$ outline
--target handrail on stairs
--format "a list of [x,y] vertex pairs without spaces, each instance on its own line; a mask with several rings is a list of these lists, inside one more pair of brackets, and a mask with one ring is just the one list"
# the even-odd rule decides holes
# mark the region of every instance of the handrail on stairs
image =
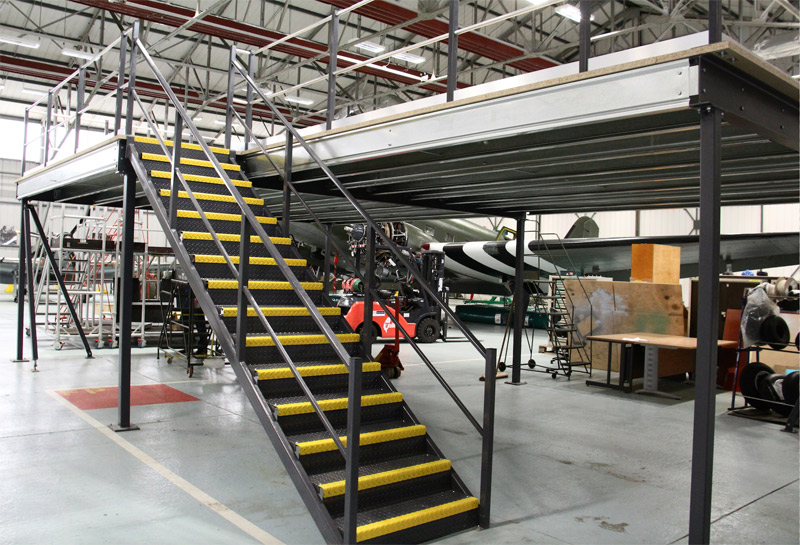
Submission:
[[[170,230],[174,230],[177,206],[178,184],[184,189],[238,284],[239,322],[246,321],[247,307],[243,300],[253,307],[259,319],[323,424],[342,455],[347,458],[346,449],[332,425],[321,408],[271,325],[261,310],[247,283],[247,275],[241,273],[247,270],[247,252],[250,230],[255,232],[280,270],[324,334],[343,364],[350,368],[353,362],[351,357],[305,291],[300,282],[282,258],[280,253],[203,138],[137,35],[132,53],[138,51],[167,95],[175,110],[175,130],[172,153],[168,152],[166,143],[157,126],[150,117],[133,85],[135,72],[132,66],[129,88],[129,100],[126,132],[130,133],[132,121],[132,105],[135,101],[145,114],[145,118],[150,128],[156,136],[160,146],[169,160],[172,173],[170,195],[170,210],[162,212],[169,218]],[[184,123],[202,150],[240,209],[242,218],[239,269],[237,269],[180,170],[180,158],[182,139],[182,130]],[[240,364],[244,359],[246,331],[238,328],[236,344],[227,328],[221,328],[221,336],[228,336],[227,344],[237,347],[228,356],[235,356]],[[202,291],[195,296],[206,301],[205,311],[214,307],[207,292]]]
[[[420,270],[386,234],[313,150],[297,131],[261,90],[246,69],[236,57],[236,49],[232,47],[231,58],[232,67],[245,79],[248,95],[254,91],[283,124],[288,134],[298,142],[370,227],[380,238],[401,264],[407,268],[426,292],[459,328],[484,359],[488,356],[486,350],[480,342],[441,298],[434,288],[429,285],[423,278]],[[377,292],[371,289],[371,295],[392,320],[412,347],[478,432],[483,436],[483,429],[457,395],[419,347],[400,325],[399,321],[378,296]],[[229,115],[235,116],[245,129],[246,138],[255,142],[291,192],[295,194],[318,226],[324,230],[324,226],[295,186],[269,155],[260,141],[256,138],[251,128],[234,108],[228,107]],[[341,256],[348,260],[356,275],[367,285],[366,280],[349,256],[334,239],[330,240]],[[287,137],[287,146],[291,144]]]

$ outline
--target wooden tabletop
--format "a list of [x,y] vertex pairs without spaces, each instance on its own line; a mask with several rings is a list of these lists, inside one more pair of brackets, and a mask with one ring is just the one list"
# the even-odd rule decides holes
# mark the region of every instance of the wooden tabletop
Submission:
[[[693,350],[697,348],[697,339],[692,337],[640,332],[624,333],[587,336],[587,340],[622,343],[626,343],[655,346],[663,348],[684,349],[691,349]],[[736,348],[738,342],[730,340],[718,340],[718,346],[722,348]]]

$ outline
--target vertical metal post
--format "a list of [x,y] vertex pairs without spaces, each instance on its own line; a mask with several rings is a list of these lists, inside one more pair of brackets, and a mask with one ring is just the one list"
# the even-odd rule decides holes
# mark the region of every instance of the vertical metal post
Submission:
[[591,35],[591,0],[580,0],[580,8],[581,18],[579,24],[579,72],[584,72],[588,71],[588,64],[590,55]]
[[339,19],[334,9],[329,25],[329,50],[328,73],[327,107],[326,124],[326,130],[332,129],[332,124],[335,113],[336,99],[336,81],[335,74],[337,67],[339,32]]
[[32,354],[32,360],[34,364],[34,371],[37,371],[38,353],[38,339],[37,339],[35,298],[34,294],[33,283],[32,246],[30,236],[31,232],[30,225],[29,209],[27,205],[28,201],[26,199],[23,203],[23,223],[22,227],[25,246],[25,267],[27,271],[26,278],[26,289],[28,297],[29,319],[30,334]]
[[[133,135],[133,116],[135,100],[134,97],[136,77],[136,71],[138,50],[139,28],[139,23],[135,21],[131,35],[132,43],[130,53],[130,63],[128,83],[127,94],[127,101],[126,120],[125,135]],[[131,223],[131,229],[133,229],[133,223]]]
[[21,169],[20,176],[24,176],[26,168],[27,147],[28,143],[28,130],[29,114],[29,110],[30,109],[26,108],[24,114],[23,125],[23,147],[22,154]]
[[[245,124],[248,130],[245,130],[244,139],[244,148],[245,150],[249,149],[249,146],[252,128],[252,119],[253,115],[252,113],[253,91],[252,87],[248,83],[246,90],[246,95]],[[256,58],[251,52],[248,56],[248,74],[250,78],[255,78]]]
[[521,379],[522,331],[524,323],[524,317],[527,310],[527,305],[525,304],[524,279],[524,264],[525,242],[524,236],[526,216],[521,214],[516,221],[516,245],[514,291],[513,298],[514,303],[513,307],[514,313],[513,318],[513,343],[512,378],[510,383],[517,385],[522,384]]
[[331,260],[330,256],[331,250],[331,224],[325,224],[325,241],[323,273],[324,274],[323,281],[323,291],[326,293],[330,293],[331,289],[330,282],[330,276]]
[[177,229],[177,218],[178,196],[181,185],[178,178],[180,169],[180,165],[182,150],[182,141],[183,119],[176,108],[175,117],[175,133],[173,139],[173,148],[170,181],[170,192],[168,213],[169,217],[169,225],[171,229]]
[[358,490],[358,472],[360,461],[361,394],[362,390],[362,362],[361,358],[352,357],[349,362],[347,431],[344,522],[344,529],[343,544],[355,544],[357,536]]
[[242,211],[240,234],[239,263],[239,281],[237,297],[236,347],[236,352],[237,358],[240,363],[244,361],[246,352],[247,322],[247,318],[248,300],[244,293],[244,287],[248,285],[249,275],[250,239],[251,227],[249,222]]
[[722,1],[710,1],[708,7],[709,13],[708,17],[709,25],[709,43],[715,43],[722,41]]
[[36,211],[34,208],[26,205],[28,209],[28,213],[33,220],[39,234],[41,243],[59,287],[62,293],[70,315],[75,325],[87,354],[87,358],[92,358],[92,352],[87,338],[65,284],[60,270],[49,245],[45,231]]
[[485,353],[484,394],[482,450],[481,465],[481,475],[479,501],[479,525],[485,529],[490,527],[491,488],[492,480],[493,448],[495,401],[496,383],[496,349],[488,348]]
[[695,394],[690,505],[689,544],[708,544],[710,539],[714,433],[715,396],[716,392],[715,384],[718,344],[720,195],[721,145],[721,111],[711,106],[704,106],[701,110],[700,135],[700,226],[699,243],[700,247],[697,343],[695,374]]
[[236,48],[233,44],[230,49],[229,65],[228,70],[228,80],[226,102],[225,144],[224,147],[230,149],[231,145],[232,134],[233,111],[234,105],[234,91],[235,71],[234,66],[236,59]]
[[371,227],[367,223],[366,232],[365,276],[364,297],[364,303],[363,322],[361,334],[361,338],[365,354],[371,359],[372,358],[373,330],[373,299],[372,295],[375,261],[375,240],[376,234]]
[[81,122],[85,99],[85,82],[86,78],[85,69],[83,65],[79,71],[79,79],[77,93],[76,118],[75,121],[75,139],[74,152],[77,153],[79,146],[79,139]]
[[26,287],[26,257],[24,230],[26,203],[24,199],[21,204],[21,211],[18,235],[19,257],[17,284],[17,350],[15,362],[23,362],[29,360],[24,359],[24,311]]
[[44,151],[43,164],[46,166],[49,160],[50,142],[50,133],[52,121],[51,117],[52,113],[53,95],[53,91],[49,89],[47,100],[47,109],[45,121],[44,139]]
[[458,43],[458,37],[456,33],[458,26],[459,0],[450,0],[449,11],[449,24],[448,47],[447,70],[447,91],[446,100],[449,102],[453,100],[457,84]]
[[119,331],[119,377],[118,400],[118,424],[111,426],[114,431],[125,431],[139,429],[137,425],[132,425],[130,421],[131,352],[132,301],[133,281],[133,269],[134,253],[133,249],[135,222],[135,202],[136,176],[129,162],[125,158],[125,174],[123,190],[122,262],[121,277],[117,299],[119,303],[120,320]]
[[284,166],[283,208],[283,235],[289,238],[291,195],[291,191],[289,187],[292,177],[292,169],[293,139],[292,134],[287,127],[286,134],[285,161]]
[[127,61],[126,57],[127,47],[127,38],[123,36],[120,42],[120,54],[119,69],[117,78],[116,95],[115,118],[114,131],[115,135],[118,135],[121,129],[121,116],[123,101],[123,92],[125,77],[125,70]]

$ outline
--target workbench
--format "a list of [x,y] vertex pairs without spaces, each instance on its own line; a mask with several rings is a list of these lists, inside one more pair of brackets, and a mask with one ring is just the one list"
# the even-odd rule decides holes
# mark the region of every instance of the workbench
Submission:
[[[611,347],[609,346],[608,355],[607,378],[605,382],[587,380],[587,385],[598,386],[621,390],[628,392],[632,391],[633,358],[634,352],[633,347],[638,346],[644,347],[644,381],[643,388],[636,390],[636,393],[653,395],[673,399],[680,399],[679,396],[658,390],[659,371],[658,366],[658,349],[687,350],[695,351],[697,347],[697,339],[693,337],[640,332],[622,333],[588,336],[586,340],[604,342],[611,344],[621,344],[619,374],[619,381],[616,385],[611,383]],[[718,340],[718,348],[736,348],[736,341]]]

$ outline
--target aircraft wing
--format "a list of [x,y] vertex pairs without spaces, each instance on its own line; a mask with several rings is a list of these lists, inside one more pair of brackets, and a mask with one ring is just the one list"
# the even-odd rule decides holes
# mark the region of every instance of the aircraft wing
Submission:
[[[558,272],[569,271],[611,277],[618,280],[628,280],[630,275],[632,244],[663,244],[681,247],[681,277],[695,276],[698,272],[699,252],[699,236],[688,235],[684,236],[668,236],[566,239],[559,241],[530,241],[526,244],[525,265],[526,271],[538,271],[546,275]],[[796,264],[800,262],[799,252],[800,238],[797,232],[789,233],[774,233],[721,235],[720,252],[723,269],[729,262],[733,270],[756,269]],[[429,244],[430,249],[443,251],[446,255],[445,266],[450,273],[460,277],[472,278],[494,283],[504,278],[513,278],[516,249],[516,241],[502,242],[480,242]]]

